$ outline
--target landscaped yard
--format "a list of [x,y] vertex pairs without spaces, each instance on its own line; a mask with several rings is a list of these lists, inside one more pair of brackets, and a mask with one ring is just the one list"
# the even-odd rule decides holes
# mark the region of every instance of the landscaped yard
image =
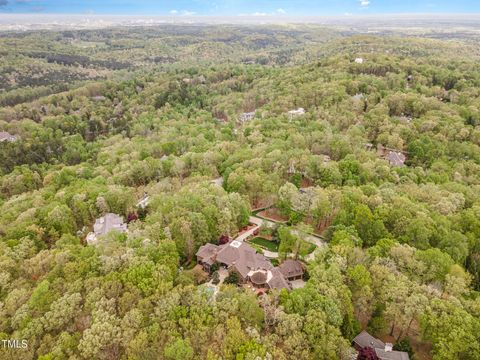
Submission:
[[256,237],[249,241],[249,242],[260,246],[261,247],[273,252],[278,252],[278,244],[272,241],[265,239],[261,237]]
[[299,255],[304,256],[305,256],[311,253],[315,250],[317,246],[316,245],[306,241],[302,240],[299,251]]

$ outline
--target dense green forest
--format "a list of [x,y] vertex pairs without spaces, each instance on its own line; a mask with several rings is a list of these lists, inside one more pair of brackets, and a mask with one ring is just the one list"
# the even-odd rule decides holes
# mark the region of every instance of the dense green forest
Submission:
[[[412,360],[480,359],[480,80],[478,42],[385,35],[353,35],[318,27],[171,27],[0,34],[0,85],[0,130],[16,136],[16,141],[0,141],[0,335],[6,339],[28,339],[28,349],[0,349],[0,359],[164,359],[168,360],[355,359],[350,341],[363,329],[409,353]],[[279,220],[273,229],[260,229],[278,243],[280,260],[291,255],[302,258],[308,271],[304,288],[269,292],[262,297],[235,284],[224,284],[214,297],[201,284],[211,279],[195,263],[195,253],[202,244],[219,242],[222,236],[235,236],[248,225],[250,215],[265,208]],[[128,219],[128,233],[110,232],[95,247],[84,240],[98,217],[111,212]],[[305,258],[300,247],[306,234],[318,234],[327,244]],[[405,166],[393,166],[376,148],[383,147],[405,155]],[[136,206],[146,192],[151,199],[145,210]],[[242,113],[256,111],[252,121],[239,122]],[[288,111],[302,107],[306,113],[289,117]],[[211,181],[222,177],[221,187]]]

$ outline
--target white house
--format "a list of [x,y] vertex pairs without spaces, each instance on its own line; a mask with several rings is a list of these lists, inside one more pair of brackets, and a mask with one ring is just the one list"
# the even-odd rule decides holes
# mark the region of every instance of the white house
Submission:
[[363,58],[356,58],[355,61],[355,63],[359,64],[363,64],[364,60]]
[[294,118],[295,117],[300,116],[305,114],[305,109],[303,108],[299,108],[297,109],[288,111],[288,115],[290,120]]

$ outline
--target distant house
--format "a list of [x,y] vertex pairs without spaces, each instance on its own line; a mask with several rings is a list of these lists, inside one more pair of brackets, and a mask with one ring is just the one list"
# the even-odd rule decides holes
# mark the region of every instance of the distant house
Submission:
[[222,187],[224,182],[224,181],[223,177],[218,177],[218,178],[211,180],[210,183],[217,185],[217,186]]
[[303,277],[303,265],[298,265],[297,262],[291,263],[288,259],[284,266],[274,267],[268,259],[261,254],[256,253],[256,250],[248,244],[244,242],[234,240],[226,244],[220,245],[208,244],[201,246],[196,254],[197,258],[197,263],[202,265],[205,271],[210,272],[212,265],[217,264],[226,268],[231,272],[237,272],[242,283],[251,283],[255,288],[278,289],[292,289],[289,279],[297,279]]
[[294,118],[295,117],[300,116],[305,114],[305,112],[304,108],[299,108],[297,109],[288,111],[288,116],[290,120]]
[[250,121],[255,117],[256,111],[252,111],[254,112],[246,112],[241,114],[239,120],[239,121],[243,123],[246,122]]
[[358,93],[354,95],[353,94],[352,99],[356,101],[360,101],[364,99],[364,95],[362,93]]
[[393,345],[390,343],[385,343],[369,334],[367,331],[363,331],[355,337],[352,342],[353,345],[356,350],[360,350],[366,348],[372,348],[375,352],[377,356],[380,360],[409,360],[409,356],[407,352],[397,351],[393,350]]
[[363,58],[357,58],[353,61],[358,64],[363,64],[364,60]]
[[98,95],[100,96],[94,96],[92,99],[95,101],[103,101],[107,99],[105,96],[104,96]]
[[0,134],[0,142],[14,142],[18,140],[17,136],[11,134],[5,131],[1,131]]
[[378,156],[388,161],[392,167],[393,166],[400,167],[405,165],[406,157],[405,153],[402,151],[394,149],[387,148],[380,144],[378,144],[377,148],[377,152]]
[[142,208],[140,209],[145,209],[149,204],[150,200],[150,196],[146,193],[145,193],[142,199],[137,203],[137,207]]
[[112,213],[108,213],[103,216],[97,219],[95,223],[93,228],[93,232],[90,232],[87,236],[87,243],[90,245],[98,245],[98,237],[108,234],[111,231],[117,231],[122,233],[127,231],[127,224],[124,224],[123,217]]
[[406,159],[405,155],[401,152],[392,151],[388,151],[386,158],[392,166],[404,166],[405,161]]

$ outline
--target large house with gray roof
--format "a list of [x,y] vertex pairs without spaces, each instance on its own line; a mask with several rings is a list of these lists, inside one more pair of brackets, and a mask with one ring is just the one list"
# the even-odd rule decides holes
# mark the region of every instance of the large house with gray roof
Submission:
[[295,260],[286,260],[283,264],[278,267],[274,267],[266,257],[259,253],[247,243],[234,240],[226,244],[220,245],[208,244],[201,246],[196,254],[198,264],[202,265],[205,271],[210,272],[213,265],[217,264],[237,273],[243,283],[251,283],[254,287],[270,289],[286,289],[290,290],[292,287],[290,281],[303,278],[304,270],[303,264]]
[[123,217],[112,213],[108,213],[103,216],[97,219],[93,227],[93,232],[88,233],[86,240],[89,245],[98,245],[98,237],[105,235],[110,232],[113,231],[121,232],[122,233],[127,231],[127,224],[124,224]]
[[377,356],[380,360],[409,360],[409,356],[407,352],[397,351],[393,350],[393,345],[390,343],[385,343],[369,334],[368,332],[364,330],[354,338],[352,342],[355,349],[360,350],[366,348],[372,348],[375,352]]

